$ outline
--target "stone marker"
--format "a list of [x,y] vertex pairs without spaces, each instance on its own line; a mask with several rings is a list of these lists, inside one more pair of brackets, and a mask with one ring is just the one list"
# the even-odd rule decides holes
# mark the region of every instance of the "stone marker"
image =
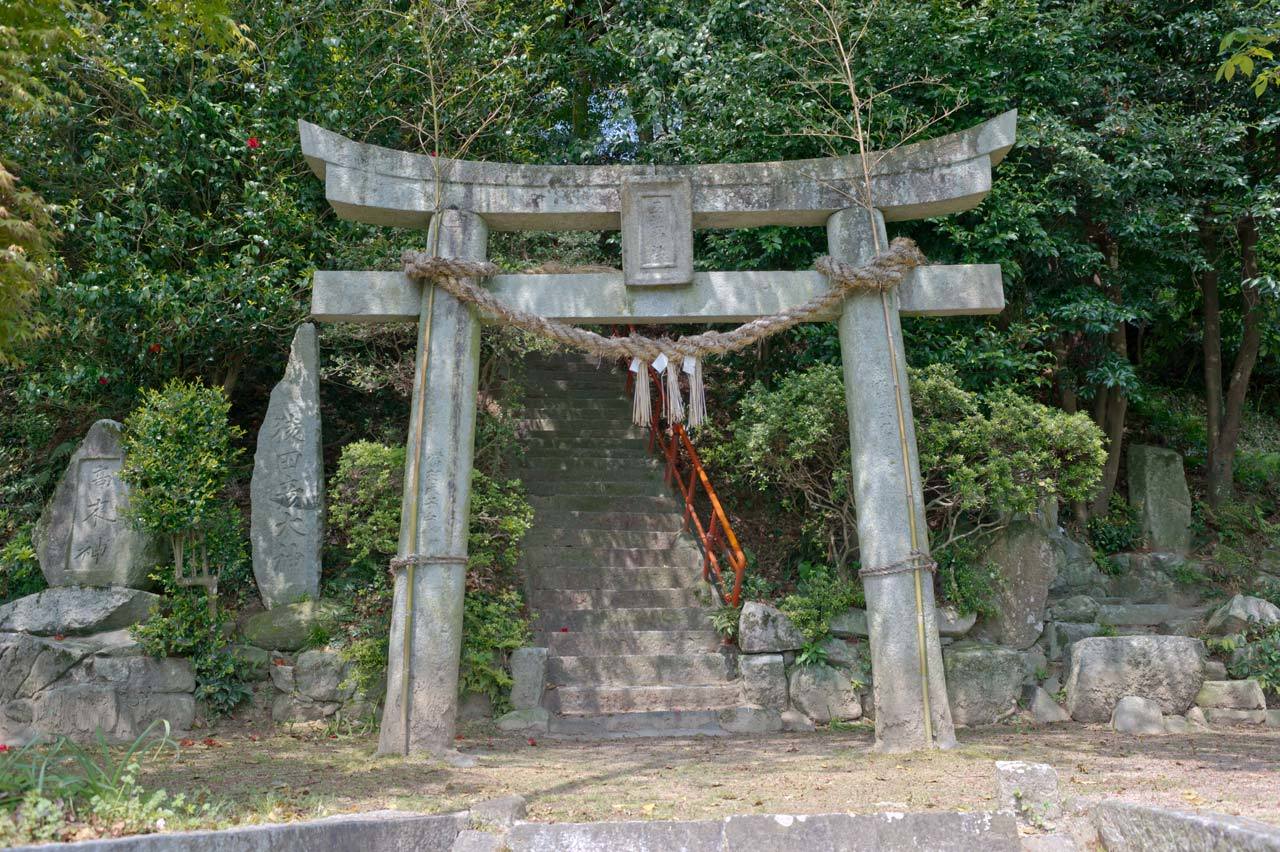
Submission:
[[1182,456],[1173,450],[1136,444],[1130,446],[1128,455],[1129,502],[1138,510],[1142,534],[1148,546],[1153,550],[1186,553],[1190,548],[1191,499],[1185,476]]
[[160,596],[149,592],[128,588],[55,587],[13,601],[0,607],[0,631],[23,632],[38,635],[85,635],[128,627],[146,619]]
[[1000,644],[1026,649],[1039,637],[1044,627],[1045,607],[1050,586],[1056,577],[1057,554],[1052,537],[1038,524],[1031,521],[1015,521],[999,534],[987,552],[986,559],[996,565],[1000,575],[997,591],[996,615],[979,626],[980,634]]
[[1181,636],[1124,636],[1120,637],[1096,637],[1081,639],[1072,646],[1070,672],[1067,683],[1067,710],[1077,722],[1103,722],[1108,720],[1120,699],[1126,696],[1138,696],[1154,701],[1164,713],[1183,714],[1190,707],[1204,680],[1204,645],[1200,640]]
[[540,706],[545,689],[548,655],[547,647],[522,647],[514,650],[509,658],[513,681],[511,692],[512,707],[517,710],[528,709]]
[[298,327],[293,339],[284,376],[271,392],[267,413],[258,434],[251,485],[251,538],[254,574],[263,600],[268,609],[319,596],[324,519],[324,488],[318,382],[318,348],[316,327],[308,322]]
[[155,540],[135,529],[127,518],[129,487],[119,476],[124,460],[121,423],[105,418],[94,423],[73,456],[34,529],[33,538],[41,568],[47,582],[54,587],[76,585],[150,588],[149,574],[164,560],[164,551]]
[[995,768],[998,801],[1000,810],[1013,812],[1020,821],[1033,825],[1042,825],[1045,821],[1057,820],[1062,814],[1057,772],[1051,765],[1018,761],[996,761]]

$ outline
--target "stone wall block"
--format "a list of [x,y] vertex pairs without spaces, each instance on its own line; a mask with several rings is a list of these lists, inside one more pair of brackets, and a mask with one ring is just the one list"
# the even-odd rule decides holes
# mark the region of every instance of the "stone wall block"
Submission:
[[963,640],[945,648],[943,654],[949,698],[954,724],[971,726],[992,724],[1010,713],[1021,693],[1025,672],[1025,662],[1023,654],[1012,648]]
[[512,706],[517,710],[530,709],[541,705],[546,683],[547,672],[548,650],[542,647],[523,647],[512,652],[510,660],[513,681],[511,693]]
[[1148,546],[1153,550],[1185,553],[1190,549],[1191,539],[1190,527],[1192,502],[1187,484],[1181,455],[1170,449],[1135,444],[1130,446],[1128,453],[1129,502],[1138,510],[1142,534]]
[[850,721],[862,718],[861,700],[853,686],[848,673],[825,665],[795,666],[789,675],[788,688],[792,705],[816,722],[827,723],[833,720]]
[[744,654],[773,653],[800,649],[805,643],[804,636],[788,617],[777,608],[761,602],[750,601],[742,606],[739,627],[739,646]]
[[784,660],[782,654],[757,654],[755,655],[742,655],[739,661],[743,691],[743,697],[746,703],[772,709],[780,713],[788,708],[788,687]]
[[1136,696],[1156,702],[1165,714],[1183,714],[1190,707],[1204,680],[1204,645],[1200,640],[1181,636],[1136,635],[1115,637],[1096,637],[1081,639],[1072,646],[1069,676],[1067,682],[1067,710],[1077,722],[1104,722],[1109,720],[1117,703],[1125,696]]

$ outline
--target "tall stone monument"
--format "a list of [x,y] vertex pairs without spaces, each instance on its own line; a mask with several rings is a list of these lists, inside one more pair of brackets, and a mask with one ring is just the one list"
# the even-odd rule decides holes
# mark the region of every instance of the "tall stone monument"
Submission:
[[254,574],[266,607],[271,608],[319,596],[324,523],[324,487],[318,381],[318,347],[316,326],[309,323],[301,325],[294,335],[284,376],[272,391],[266,416],[258,434],[251,485],[251,539]]
[[[693,272],[692,229],[777,225],[825,227],[831,256],[857,266],[888,249],[884,223],[946,215],[977,206],[991,189],[992,169],[1014,145],[1017,114],[1010,112],[962,132],[869,155],[787,162],[670,166],[533,166],[451,160],[363,145],[300,121],[302,150],[338,216],[371,224],[425,229],[429,255],[467,261],[485,259],[489,231],[550,230],[622,230],[625,260],[622,273],[495,275],[483,285],[505,308],[549,319],[589,324],[735,323],[785,313],[830,290],[831,282],[817,271]],[[890,292],[858,293],[809,319],[839,322],[875,689],[877,746],[892,751],[948,746],[954,742],[939,641],[918,462],[899,316],[995,313],[1004,307],[1000,267],[989,264],[917,267]],[[418,340],[393,617],[387,697],[380,748],[386,752],[430,751],[449,756],[453,742],[480,321],[477,312],[432,282],[421,283],[401,271],[315,273],[311,315],[319,320],[417,323]]]
[[150,572],[165,559],[162,546],[132,526],[128,519],[129,487],[119,476],[124,460],[121,423],[105,418],[94,423],[73,456],[34,529],[34,540],[41,568],[47,582],[54,587],[76,585],[148,588]]

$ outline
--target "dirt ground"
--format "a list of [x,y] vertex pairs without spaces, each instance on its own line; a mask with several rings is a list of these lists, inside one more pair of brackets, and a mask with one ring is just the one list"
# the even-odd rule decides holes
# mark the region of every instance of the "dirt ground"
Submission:
[[384,808],[431,812],[460,809],[477,800],[515,792],[527,797],[530,819],[542,821],[594,821],[614,819],[699,819],[747,813],[801,813],[988,809],[994,802],[993,761],[1013,758],[1056,766],[1067,795],[1094,798],[1108,796],[1188,810],[1204,809],[1280,823],[1280,730],[1241,728],[1180,736],[1139,738],[1117,734],[1105,728],[1070,724],[1045,728],[1000,727],[959,732],[960,746],[953,751],[897,756],[875,754],[870,725],[839,731],[753,737],[578,741],[498,735],[491,728],[472,726],[457,745],[480,760],[477,768],[453,769],[431,759],[377,757],[374,732],[339,735],[320,730],[254,734],[246,731],[183,743],[175,757],[163,757],[145,770],[144,783],[218,802],[229,822],[273,821]]

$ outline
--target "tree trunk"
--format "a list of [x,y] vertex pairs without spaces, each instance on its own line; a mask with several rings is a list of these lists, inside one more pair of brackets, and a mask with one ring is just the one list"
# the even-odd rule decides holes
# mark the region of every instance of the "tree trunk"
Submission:
[[[1108,443],[1108,454],[1099,491],[1090,510],[1093,515],[1105,515],[1117,480],[1123,447],[1123,437],[1128,405],[1127,392],[1121,387],[1112,387],[1099,392],[1095,407],[1095,420],[1107,435]],[[1117,280],[1119,267],[1118,244],[1110,235],[1103,233],[1101,237],[1111,277],[1106,286],[1108,296],[1113,303],[1120,304],[1123,300],[1123,293]],[[1108,346],[1117,357],[1128,361],[1127,333],[1124,322],[1118,322],[1108,335]]]
[[[1203,302],[1203,337],[1202,342],[1206,407],[1206,438],[1207,456],[1206,465],[1212,482],[1212,472],[1217,466],[1217,447],[1221,433],[1222,379],[1221,358],[1221,320],[1219,290],[1219,274],[1213,265],[1217,250],[1217,234],[1210,224],[1202,223],[1199,229],[1199,243],[1209,266],[1198,275]],[[1211,488],[1210,500],[1211,506],[1215,503]]]
[[1241,345],[1234,361],[1221,412],[1217,440],[1212,442],[1211,459],[1208,474],[1208,495],[1210,506],[1216,509],[1232,496],[1234,455],[1241,429],[1249,382],[1260,351],[1262,311],[1261,295],[1254,281],[1258,276],[1257,242],[1258,234],[1256,222],[1252,215],[1247,215],[1236,221],[1236,232],[1241,254],[1241,271],[1244,282],[1241,293],[1244,311]]

